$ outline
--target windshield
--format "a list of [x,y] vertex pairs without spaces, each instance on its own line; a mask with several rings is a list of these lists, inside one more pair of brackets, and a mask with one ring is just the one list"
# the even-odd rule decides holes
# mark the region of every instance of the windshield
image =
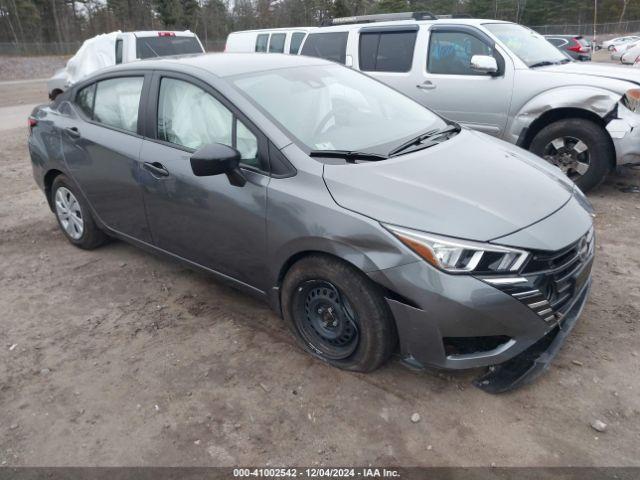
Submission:
[[339,150],[387,153],[390,145],[395,146],[424,131],[442,128],[447,125],[445,121],[421,105],[390,88],[362,74],[338,65],[285,68],[239,76],[232,80],[236,87],[282,127],[311,150]]
[[558,63],[565,63],[568,61],[567,57],[541,35],[532,30],[518,24],[503,23],[483,24],[491,32],[529,67],[533,67]]
[[155,37],[151,36],[147,37],[138,37],[136,40],[137,58],[144,59],[164,56],[190,54],[199,53],[203,52],[201,45],[195,37],[191,36],[173,36],[165,35]]

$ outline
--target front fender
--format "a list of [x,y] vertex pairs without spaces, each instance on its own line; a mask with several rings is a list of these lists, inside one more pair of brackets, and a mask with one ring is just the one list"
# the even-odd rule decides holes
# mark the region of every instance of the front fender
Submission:
[[620,94],[602,88],[586,86],[568,86],[548,90],[532,98],[513,115],[507,128],[505,140],[518,145],[523,136],[523,132],[530,127],[533,122],[549,111],[568,108],[584,110],[603,118],[611,111],[620,99]]

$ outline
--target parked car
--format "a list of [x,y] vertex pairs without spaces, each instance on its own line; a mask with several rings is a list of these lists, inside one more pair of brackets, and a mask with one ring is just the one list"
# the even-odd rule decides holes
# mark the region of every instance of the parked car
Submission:
[[203,53],[204,49],[198,37],[194,33],[188,31],[159,31],[115,32],[99,35],[85,41],[76,54],[68,61],[66,66],[58,71],[48,80],[47,85],[49,96],[51,100],[64,91],[72,84],[100,69],[118,64],[131,62],[136,60],[181,54]]
[[626,50],[621,57],[620,61],[624,64],[634,64],[636,60],[640,57],[640,42],[634,46]]
[[281,53],[298,54],[301,46],[308,33],[316,28],[313,27],[301,27],[293,29],[287,28],[271,29],[242,31],[234,32],[229,34],[226,41],[225,52],[230,53],[244,53],[248,52],[271,53]]
[[96,248],[111,235],[210,273],[265,300],[285,319],[301,347],[335,367],[368,372],[382,365],[397,348],[402,359],[412,367],[430,366],[457,369],[495,365],[478,384],[491,392],[515,387],[544,370],[574,325],[587,299],[594,248],[591,208],[584,195],[559,170],[526,151],[444,119],[408,97],[360,73],[318,58],[256,54],[215,54],[133,63],[104,70],[73,86],[52,103],[35,108],[30,118],[29,148],[34,175],[69,242],[84,249]]
[[614,46],[611,52],[611,60],[616,61],[621,61],[622,57],[628,50],[633,48],[640,44],[640,41],[637,42],[627,43],[620,45]]
[[521,25],[503,21],[462,18],[439,19],[427,13],[375,15],[333,20],[335,25],[322,27],[309,33],[302,47],[301,54],[324,58],[358,69],[404,93],[447,118],[510,142],[534,152],[560,168],[585,191],[597,186],[616,165],[640,163],[640,114],[626,108],[624,99],[627,92],[638,88],[637,73],[621,67],[589,62],[572,62],[539,34]]
[[618,37],[607,41],[602,42],[602,48],[612,51],[614,47],[628,43],[634,43],[640,41],[640,36],[633,35],[629,36]]
[[591,59],[592,51],[591,46],[587,39],[581,36],[571,35],[545,35],[545,38],[552,44],[561,51],[567,54],[571,58],[581,61],[590,61]]

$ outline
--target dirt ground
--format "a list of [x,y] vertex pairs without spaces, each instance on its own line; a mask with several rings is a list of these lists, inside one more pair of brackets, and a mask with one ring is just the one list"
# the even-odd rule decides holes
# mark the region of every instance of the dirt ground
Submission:
[[[321,364],[298,349],[280,320],[264,305],[205,276],[117,241],[89,253],[67,243],[33,180],[26,145],[27,130],[20,123],[0,136],[0,465],[288,465],[575,466],[640,466],[640,365],[638,333],[640,306],[640,193],[623,192],[624,186],[640,185],[640,170],[627,170],[612,177],[590,197],[595,206],[598,241],[593,290],[584,314],[547,374],[532,385],[502,396],[491,396],[469,385],[477,372],[447,374],[410,372],[394,360],[379,371],[366,375],[346,373]],[[0,85],[0,98],[9,99],[20,90],[14,85]],[[595,419],[609,424],[605,433],[596,432],[590,425]],[[416,424],[409,420],[414,412],[422,417]],[[37,103],[41,97],[32,95],[25,103]]]

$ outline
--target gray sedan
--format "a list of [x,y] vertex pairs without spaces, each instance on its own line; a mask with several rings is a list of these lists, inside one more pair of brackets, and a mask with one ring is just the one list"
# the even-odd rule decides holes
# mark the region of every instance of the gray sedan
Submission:
[[112,236],[201,269],[268,302],[285,320],[302,348],[325,362],[347,370],[370,371],[380,367],[396,351],[407,366],[454,369],[493,366],[477,383],[488,392],[505,391],[531,379],[546,367],[576,321],[587,299],[594,248],[591,208],[582,193],[557,169],[527,151],[445,120],[409,98],[365,75],[320,59],[278,55],[228,54],[152,60],[108,69],[71,88],[52,103],[35,109],[30,118],[29,146],[34,175],[69,242],[83,249],[96,248]]

